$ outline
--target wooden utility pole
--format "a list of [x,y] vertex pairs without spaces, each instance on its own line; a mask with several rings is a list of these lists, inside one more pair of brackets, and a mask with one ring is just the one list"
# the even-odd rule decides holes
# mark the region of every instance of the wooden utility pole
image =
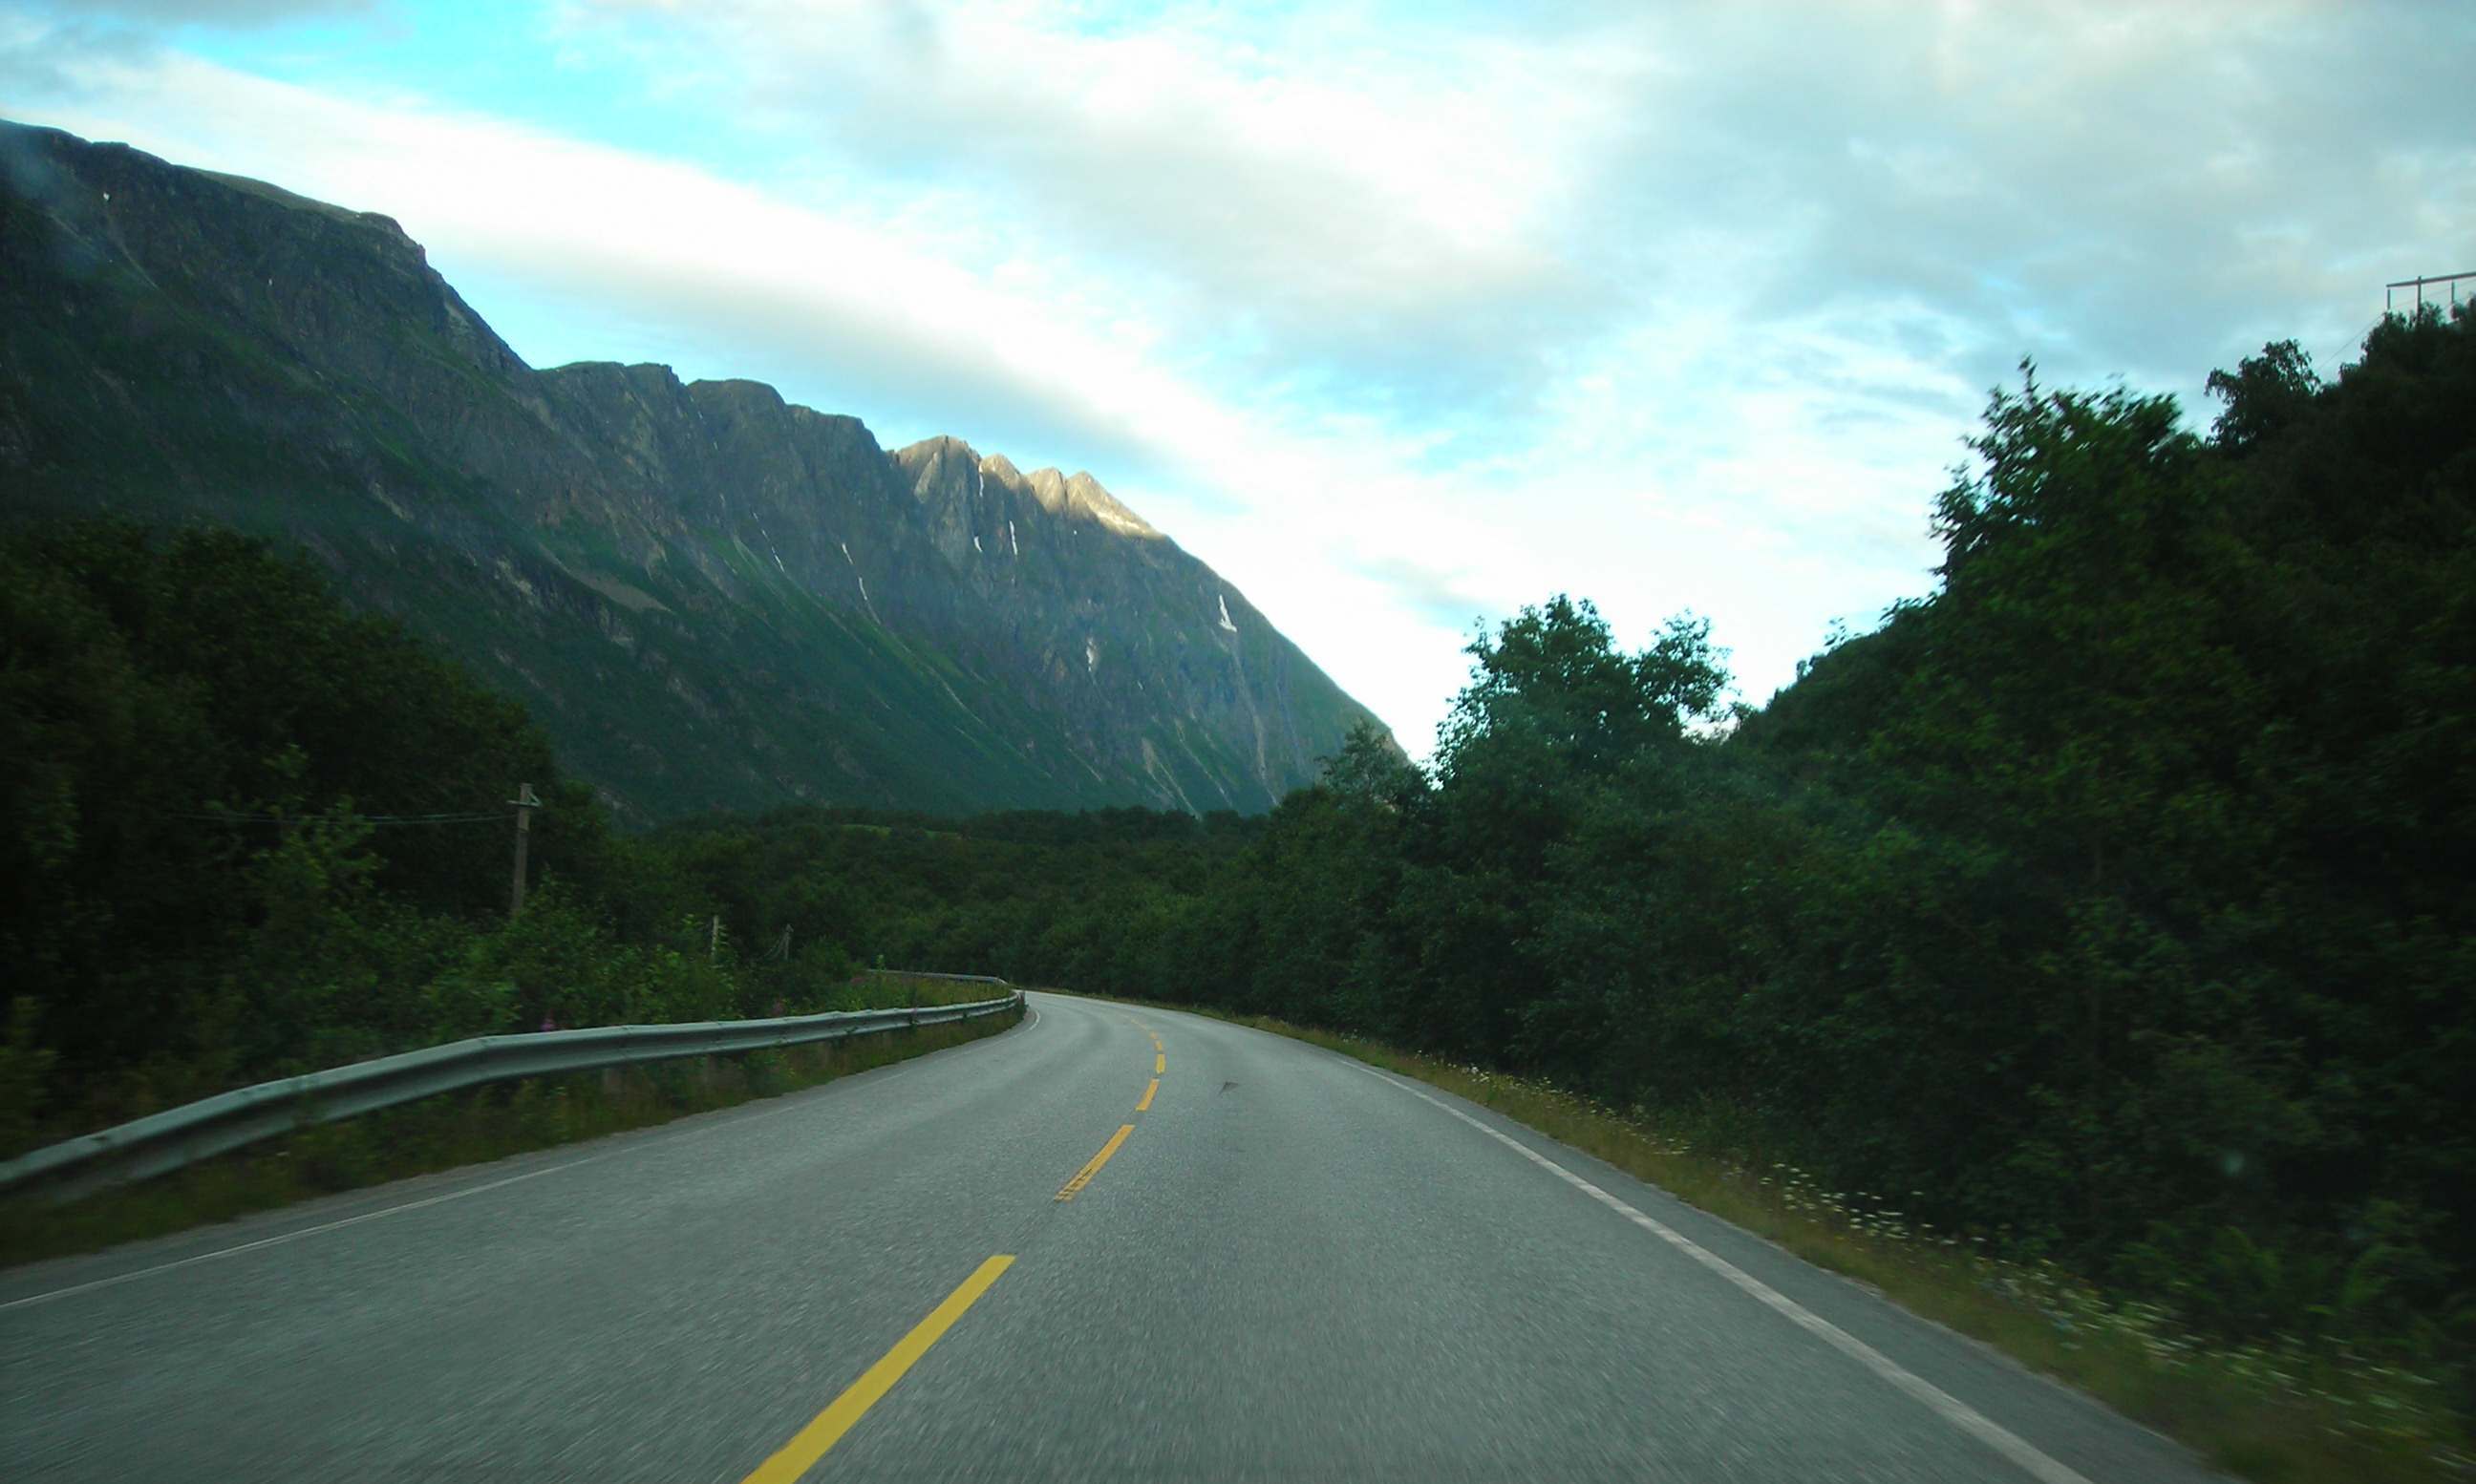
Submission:
[[530,826],[532,810],[542,806],[542,802],[534,794],[529,782],[519,782],[518,797],[507,802],[517,808],[509,914],[511,920],[520,915],[524,904],[527,877]]

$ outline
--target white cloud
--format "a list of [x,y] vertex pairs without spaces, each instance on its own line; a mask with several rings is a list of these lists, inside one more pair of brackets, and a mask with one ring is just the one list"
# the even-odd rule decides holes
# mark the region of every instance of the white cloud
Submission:
[[46,59],[45,121],[395,214],[523,351],[679,359],[690,373],[761,375],[794,397],[862,414],[891,442],[944,430],[1025,460],[1084,466],[1227,578],[1418,750],[1463,675],[1466,609],[1497,616],[1560,589],[1595,598],[1630,643],[1684,606],[1711,614],[1754,700],[1785,681],[1835,615],[1858,623],[1926,585],[1925,509],[1989,386],[2030,353],[2056,382],[2113,374],[2193,398],[2208,368],[2295,334],[2329,366],[2378,314],[2381,281],[2443,268],[2476,232],[2476,118],[2460,77],[2476,12],[2309,4],[1587,7],[1540,19],[1315,6],[1275,20],[1180,8],[1129,19],[1030,4],[596,3],[558,12],[558,63],[708,114],[745,140],[732,176],[424,102],[418,76],[395,99],[339,98],[180,57]]
[[1069,257],[1193,353],[1273,379],[1310,374],[1327,401],[1382,403],[1391,382],[1428,381],[1489,396],[1503,379],[1502,357],[1529,357],[1545,324],[1572,324],[1594,308],[1556,236],[1603,134],[1621,121],[1628,69],[1590,34],[1548,40],[1441,31],[1420,22],[1318,6],[1275,20],[1176,9],[1141,25],[1094,30],[1080,12],[1000,3],[942,8],[933,19],[882,4],[754,0],[683,7],[619,2],[572,7],[567,38],[576,49],[692,56],[715,101],[806,160],[828,159],[838,189],[855,168],[907,194],[928,191],[950,229],[1037,242],[1041,251]]

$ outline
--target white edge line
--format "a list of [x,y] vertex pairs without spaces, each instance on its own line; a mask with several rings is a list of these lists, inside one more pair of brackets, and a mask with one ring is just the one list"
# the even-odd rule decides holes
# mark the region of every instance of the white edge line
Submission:
[[1855,1360],[1958,1428],[1984,1443],[2043,1484],[2092,1484],[2085,1476],[2060,1463],[1963,1402],[1908,1371],[1869,1346],[1662,1223],[1515,1139],[1442,1101],[1373,1069],[1356,1065],[1355,1069],[1434,1106],[1488,1135],[1656,1236],[1776,1312]]
[[[669,1130],[669,1137],[660,1137],[667,1125],[657,1125],[643,1130],[622,1130],[608,1137],[620,1137],[631,1131],[656,1135],[629,1146],[412,1201],[285,1232],[149,1267],[0,1302],[0,1313],[94,1291],[394,1215],[436,1205],[657,1145],[663,1145],[807,1108],[807,1101],[690,1128]],[[869,1069],[880,1073],[905,1070],[917,1057],[892,1067]]]
[[446,1202],[606,1158],[615,1151],[532,1171],[486,1183],[287,1232],[95,1280],[1,1302],[2,1312],[110,1287],[382,1218]]

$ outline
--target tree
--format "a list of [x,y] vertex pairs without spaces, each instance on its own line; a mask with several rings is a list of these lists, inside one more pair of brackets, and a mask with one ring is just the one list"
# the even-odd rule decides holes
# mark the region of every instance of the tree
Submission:
[[1472,681],[1460,692],[1440,732],[1437,771],[1448,787],[1455,773],[1497,742],[1541,747],[1555,754],[1559,766],[1573,773],[1603,778],[1644,747],[1680,739],[1689,721],[1712,718],[1728,680],[1710,642],[1708,622],[1684,613],[1669,620],[1657,643],[1638,655],[1626,656],[1616,648],[1610,630],[1592,602],[1559,595],[1506,621],[1493,640],[1481,635],[1467,648],[1474,659]]
[[1425,774],[1402,754],[1389,733],[1375,723],[1363,721],[1353,726],[1337,754],[1322,759],[1321,786],[1346,801],[1395,810],[1412,808],[1427,798],[1431,787]]
[[2212,371],[2206,383],[2208,393],[2227,403],[2214,425],[2214,438],[2219,449],[2234,455],[2244,455],[2309,414],[2322,384],[2311,366],[2310,357],[2292,339],[2266,344],[2261,356],[2241,359],[2237,372]]

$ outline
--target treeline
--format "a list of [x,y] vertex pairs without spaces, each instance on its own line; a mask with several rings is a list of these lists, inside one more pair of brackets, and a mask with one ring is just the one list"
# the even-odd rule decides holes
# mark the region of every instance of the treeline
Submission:
[[[867,997],[841,941],[810,932],[753,942],[660,845],[616,835],[588,786],[561,777],[543,735],[516,705],[486,691],[386,620],[347,609],[310,563],[238,535],[204,529],[161,534],[110,521],[14,528],[0,539],[0,991],[10,1009],[0,1049],[0,1155],[240,1084],[471,1035],[584,1025],[691,1020],[843,1008]],[[519,920],[508,922],[514,789],[528,781],[542,800],[530,843],[534,888]]]
[[2208,439],[2185,433],[2169,399],[2021,386],[1994,397],[1970,467],[1935,504],[1940,586],[1816,657],[1766,709],[1733,708],[1706,624],[1687,618],[1627,654],[1589,605],[1558,597],[1473,645],[1473,673],[1424,773],[1364,735],[1265,822],[1081,821],[1076,839],[975,824],[874,835],[794,816],[706,830],[687,855],[773,922],[814,884],[851,941],[903,958],[980,965],[1016,978],[1272,1014],[1554,1079],[1745,1153],[1785,1159],[2018,1256],[2049,1256],[2233,1337],[2320,1336],[2463,1357],[2476,1332],[2476,320],[2389,320],[2331,383],[2286,343],[2211,382],[2225,407]]

